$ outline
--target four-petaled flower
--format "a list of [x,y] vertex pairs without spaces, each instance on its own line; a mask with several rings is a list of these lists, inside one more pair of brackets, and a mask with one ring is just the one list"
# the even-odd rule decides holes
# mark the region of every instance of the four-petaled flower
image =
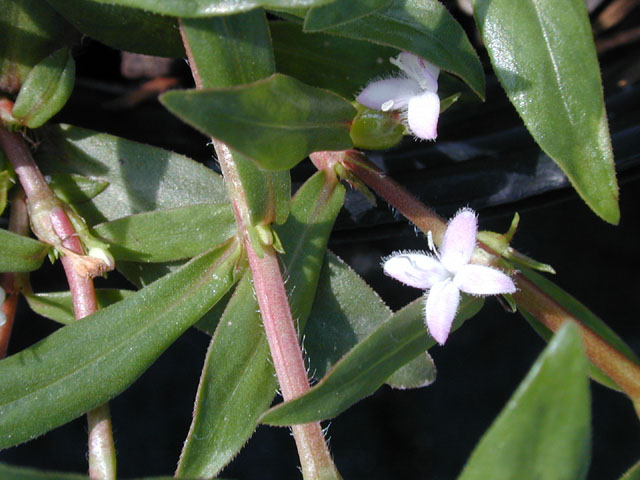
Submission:
[[390,62],[399,67],[402,72],[399,76],[374,81],[362,90],[355,100],[371,109],[384,111],[399,110],[403,113],[403,122],[416,137],[427,140],[435,140],[437,133],[437,126],[440,109],[440,101],[437,95],[439,68],[416,55],[406,52],[402,52],[395,58],[391,58]]
[[517,289],[510,277],[495,268],[470,263],[476,243],[477,227],[477,217],[471,209],[461,209],[448,224],[439,253],[430,242],[430,246],[434,251],[434,255],[425,254],[420,252],[399,252],[393,254],[385,260],[383,267],[386,274],[407,285],[417,288],[429,290],[425,306],[426,323],[431,336],[441,345],[446,341],[459,304],[461,291],[473,295],[491,295],[513,293]]

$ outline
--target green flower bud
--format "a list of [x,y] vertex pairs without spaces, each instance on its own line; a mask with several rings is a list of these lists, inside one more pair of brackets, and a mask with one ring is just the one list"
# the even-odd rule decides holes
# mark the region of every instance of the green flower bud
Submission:
[[384,112],[371,109],[356,103],[355,105],[358,110],[358,113],[352,123],[350,133],[354,146],[359,148],[376,150],[387,149],[397,145],[402,139],[406,132],[406,127],[402,124],[400,115],[396,112]]

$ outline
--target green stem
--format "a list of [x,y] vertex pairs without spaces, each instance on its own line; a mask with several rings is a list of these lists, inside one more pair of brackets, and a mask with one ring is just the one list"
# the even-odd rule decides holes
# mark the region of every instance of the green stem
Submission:
[[[89,429],[89,472],[92,480],[116,480],[115,446],[114,444],[108,405],[103,405],[87,413]],[[27,197],[27,201],[33,204],[50,200],[52,204],[58,201],[35,163],[21,137],[0,127],[0,142],[19,179]],[[75,318],[80,319],[97,311],[97,303],[93,281],[90,277],[81,275],[75,270],[71,257],[64,254],[61,259],[73,299]],[[79,255],[84,254],[82,245],[70,220],[63,208],[55,207],[48,212],[50,223],[62,246]]]

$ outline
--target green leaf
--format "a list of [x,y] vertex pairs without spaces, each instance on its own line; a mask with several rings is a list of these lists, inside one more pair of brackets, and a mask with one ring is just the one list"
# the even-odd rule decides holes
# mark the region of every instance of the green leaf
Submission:
[[573,480],[586,478],[589,463],[590,439],[590,397],[588,381],[586,374],[587,363],[576,326],[568,321],[556,334],[553,339],[535,363],[506,406],[476,447],[459,479],[463,480],[484,479],[517,479]]
[[[36,469],[14,466],[0,463],[0,477],[4,480],[90,480],[89,476],[76,474],[37,470]],[[172,480],[174,477],[160,476],[140,478],[136,480]],[[220,478],[216,480],[224,480]]]
[[[393,313],[384,303],[374,290],[345,263],[331,252],[327,252],[319,280],[316,294],[311,312],[305,330],[305,349],[310,361],[310,370],[316,377],[321,378],[353,347],[391,317]],[[427,356],[418,356],[411,367],[406,366],[395,372],[387,381],[392,387],[407,388],[425,385],[433,380],[435,371],[432,363],[427,361]],[[417,318],[423,319],[423,303],[420,299],[415,314]]]
[[[557,302],[573,316],[596,333],[611,345],[636,364],[640,364],[640,360],[626,343],[604,322],[574,297],[551,281],[537,273],[525,268],[519,270],[524,276]],[[528,312],[518,306],[519,311],[542,337],[548,340],[552,337],[552,332],[539,322]],[[595,365],[590,364],[591,374],[595,380],[610,388],[620,390],[616,383]]]
[[29,72],[16,99],[12,113],[22,124],[30,128],[36,128],[41,126],[62,109],[72,92],[75,80],[75,63],[68,48],[61,48],[41,61]]
[[618,193],[599,69],[591,28],[585,4],[582,0],[562,0],[551,2],[525,0],[515,3],[509,0],[475,0],[475,16],[496,73],[508,96],[539,146],[554,160],[567,176],[576,190],[593,211],[608,222],[617,224],[619,220]]
[[[394,372],[423,353],[436,343],[428,334],[424,324],[422,300],[419,299],[396,313],[346,354],[330,371],[323,379],[304,395],[292,401],[285,402],[269,410],[261,419],[262,423],[282,426],[323,420],[334,417],[355,403],[376,391]],[[457,329],[463,321],[476,314],[483,304],[483,299],[463,296],[453,327]]]
[[43,0],[0,0],[0,30],[3,34],[0,44],[0,91],[11,93],[17,93],[25,80],[30,70],[38,63],[54,51],[75,41],[79,34]]
[[640,480],[640,461],[638,461],[635,465],[630,468],[619,480]]
[[49,176],[49,186],[53,189],[55,194],[65,203],[74,204],[85,202],[90,200],[102,192],[110,184],[106,181],[93,179],[85,176],[73,174],[54,174]]
[[183,19],[182,24],[184,33],[191,55],[191,61],[195,63],[202,88],[221,88],[250,83],[267,77],[276,72],[266,16],[262,10],[247,13],[229,16],[199,19]]
[[[277,385],[270,359],[269,349],[260,318],[250,279],[248,275],[239,284],[218,325],[207,354],[196,401],[194,419],[182,453],[177,472],[178,476],[210,477],[214,475],[232,459],[251,436],[257,425],[259,416],[271,405]],[[301,187],[292,201],[291,213],[285,225],[277,229],[287,254],[283,256],[292,312],[299,322],[299,330],[303,331],[315,291],[328,237],[344,198],[344,188],[322,172],[318,172]]]
[[14,177],[13,173],[7,170],[3,170],[5,171],[0,171],[0,216],[4,211],[7,205],[8,191],[13,187],[14,183]]
[[354,98],[357,93],[373,79],[389,73],[395,67],[387,60],[397,54],[397,50],[368,42],[321,33],[303,33],[301,26],[287,22],[272,22],[270,26],[277,68],[278,72],[295,77],[309,85],[331,90],[347,98]]
[[[73,308],[73,300],[70,291],[62,291],[64,292],[28,293],[23,292],[26,299],[31,309],[38,314],[44,317],[63,324],[68,324],[74,322],[75,318]],[[108,289],[95,289],[98,303],[98,307],[102,309],[123,299],[134,293],[130,290]]]
[[480,98],[484,98],[485,82],[482,66],[463,29],[438,0],[395,0],[388,8],[376,11],[372,14],[344,25],[328,29],[324,32],[367,41],[414,53],[445,70],[458,76],[467,83]]
[[28,272],[38,269],[49,250],[49,246],[36,240],[1,229],[0,230],[0,272]]
[[163,262],[193,257],[224,242],[236,233],[234,214],[229,204],[197,204],[180,208],[148,212],[125,217],[110,222],[97,225],[92,229],[99,238],[109,244],[112,255],[118,260],[142,262]]
[[220,89],[181,91],[172,91],[160,96],[161,103],[179,118],[206,134],[222,140],[232,148],[256,161],[260,167],[270,170],[289,170],[313,151],[349,149],[352,145],[349,135],[349,124],[357,112],[349,102],[333,93],[306,85],[291,77],[276,74],[268,78],[244,86]]
[[[275,66],[268,25],[264,11],[256,11],[231,16],[182,20],[183,31],[191,54],[191,61],[198,73],[199,86],[206,88],[230,87],[255,81],[267,77],[275,72]],[[290,177],[288,172],[267,172],[261,169],[252,161],[238,152],[231,151],[246,198],[252,224],[256,225],[260,223],[269,224],[274,221],[279,224],[285,221],[288,214],[290,198]]]
[[252,225],[256,225],[260,223],[269,224],[273,222],[280,224],[285,222],[289,214],[289,206],[291,195],[291,179],[288,171],[272,172],[262,170],[249,158],[237,152],[232,152],[233,158],[237,168],[239,180],[246,195],[246,202],[249,212]]
[[21,467],[0,463],[0,477],[4,480],[89,480],[89,477],[85,475],[37,470],[36,469]]
[[90,0],[47,0],[61,15],[82,33],[116,49],[156,56],[182,58],[185,54],[176,19],[159,15],[142,10],[121,5],[115,5],[111,2],[100,3]]
[[75,205],[80,215],[91,225],[142,212],[153,210],[175,208],[202,203],[227,203],[226,192],[221,176],[191,159],[166,150],[134,142],[117,137],[71,126],[61,126],[48,129],[37,155],[38,164],[46,174],[67,173],[78,174],[109,183],[107,188],[90,202]]
[[207,17],[220,15],[224,16],[248,11],[260,7],[270,8],[287,7],[308,7],[327,3],[333,0],[91,0],[98,3],[123,5],[148,11],[163,15],[188,18],[195,17]]
[[269,348],[260,321],[258,306],[253,295],[251,277],[247,274],[238,285],[219,323],[208,350],[195,403],[193,420],[181,454],[176,474],[180,478],[185,476],[210,477],[219,472],[237,453],[249,439],[256,427],[259,415],[268,408],[276,392],[277,382],[270,358]]
[[126,279],[139,288],[144,287],[161,278],[166,275],[171,273],[181,268],[186,263],[183,259],[178,261],[158,263],[145,264],[134,262],[118,261],[117,266],[118,271],[124,275]]
[[217,302],[234,282],[240,250],[237,244],[228,244],[196,258],[177,271],[119,302],[58,330],[40,342],[18,353],[0,361],[0,376],[3,380],[0,385],[0,449],[21,443],[63,424],[119,394],[140,376],[170,344]]
[[385,7],[389,6],[392,0],[337,0],[329,4],[311,8],[307,14],[304,24],[304,30],[309,32],[322,30],[330,27],[344,24],[370,14]]

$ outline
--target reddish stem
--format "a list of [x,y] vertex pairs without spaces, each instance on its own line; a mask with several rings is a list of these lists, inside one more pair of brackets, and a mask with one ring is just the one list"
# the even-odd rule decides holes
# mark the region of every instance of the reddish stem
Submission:
[[2,311],[6,319],[4,324],[0,328],[0,359],[4,358],[7,353],[9,343],[19,295],[14,289],[16,277],[15,273],[2,273],[0,276],[0,285],[4,290],[7,296],[1,306]]
[[[115,448],[112,433],[108,405],[102,405],[87,413],[89,428],[89,472],[92,479],[99,480],[116,480]],[[55,199],[55,195],[40,172],[23,140],[19,135],[11,133],[0,127],[0,142],[15,170],[29,202],[34,204],[44,199]],[[63,255],[61,259],[73,299],[75,317],[78,320],[97,311],[97,302],[92,279],[78,274],[73,267],[72,258],[68,255]],[[55,207],[49,213],[51,224],[56,234],[60,239],[62,246],[79,255],[84,253],[81,243],[75,234],[75,230],[63,208]]]
[[[232,154],[227,145],[217,139],[212,139],[227,187],[236,218],[237,226],[245,245],[258,301],[277,376],[285,400],[289,400],[306,392],[310,387],[295,325],[292,318],[287,296],[279,266],[277,254],[271,246],[263,246],[263,258],[259,257],[253,248],[249,236],[251,225],[246,196]],[[308,480],[329,478],[336,479],[340,478],[332,459],[319,422],[293,426],[292,430],[298,451],[304,478]],[[180,30],[194,80],[197,88],[201,89],[203,85],[198,69],[198,65],[192,53],[188,38],[180,22]]]
[[421,202],[367,159],[363,154],[353,151],[345,152],[321,152],[325,154],[340,155],[339,161],[345,168],[353,173],[369,187],[396,209],[422,231],[426,233],[431,230],[435,244],[440,244],[448,223],[435,212]]
[[[215,149],[227,184],[239,231],[243,235],[257,299],[260,309],[277,377],[285,400],[290,400],[304,394],[310,387],[295,324],[292,317],[287,295],[281,273],[277,254],[271,246],[263,245],[263,257],[258,256],[251,243],[248,231],[251,227],[245,194],[231,152],[224,143],[214,140]],[[304,478],[308,480],[327,478],[339,479],[340,477],[335,467],[319,422],[292,426]]]
[[[6,319],[5,324],[0,327],[0,359],[4,358],[7,352],[21,288],[21,283],[20,274],[8,272],[0,274],[0,283],[6,294],[6,298],[1,307]],[[25,202],[25,198],[24,191],[20,190],[14,197],[11,203],[11,209],[9,221],[9,230],[17,234],[25,236],[29,234],[29,228],[27,208]]]
[[631,360],[607,342],[595,332],[566,310],[551,297],[541,290],[521,274],[515,274],[514,279],[518,287],[518,291],[512,295],[518,306],[532,315],[549,329],[556,332],[565,321],[575,321],[579,326],[587,355],[593,364],[597,366],[617,384],[633,402],[637,412],[640,417],[640,366]]
[[[628,358],[560,305],[523,276],[517,273],[512,277],[518,289],[513,297],[518,306],[531,314],[552,331],[557,331],[565,321],[575,321],[580,329],[587,355],[592,363],[608,375],[632,400],[640,417],[640,366]],[[340,163],[355,174],[371,188],[425,233],[432,230],[435,243],[439,244],[447,224],[436,214],[358,153],[346,152],[323,152],[327,154],[338,155]],[[499,255],[482,242],[478,242],[478,246],[493,256],[493,260],[499,260]]]

